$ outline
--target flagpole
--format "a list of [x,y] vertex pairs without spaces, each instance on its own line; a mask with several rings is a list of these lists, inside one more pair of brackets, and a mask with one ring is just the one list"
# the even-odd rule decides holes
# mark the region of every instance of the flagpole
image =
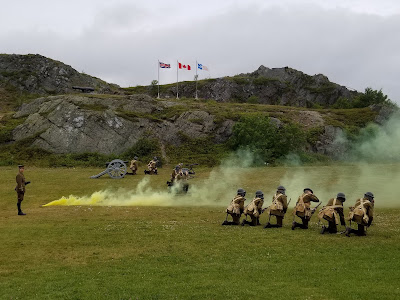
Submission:
[[158,59],[158,67],[157,65],[158,73],[158,94],[157,99],[161,98],[160,97],[160,73],[159,75],[160,71],[159,73],[160,69],[160,62]]
[[177,62],[177,97],[175,98],[179,99],[178,84],[178,72],[179,68],[178,63],[178,59]]
[[195,99],[198,99],[197,88],[197,82],[198,76],[197,72],[198,66],[197,59],[196,61],[195,67],[196,69],[195,82],[196,90],[195,95]]

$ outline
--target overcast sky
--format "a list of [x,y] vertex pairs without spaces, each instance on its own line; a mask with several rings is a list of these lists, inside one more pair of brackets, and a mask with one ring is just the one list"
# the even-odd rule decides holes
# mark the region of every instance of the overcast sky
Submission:
[[171,64],[172,68],[160,70],[160,84],[176,82],[176,61],[191,64],[193,71],[179,71],[179,80],[193,80],[196,60],[209,68],[209,72],[199,70],[199,78],[218,77],[255,71],[261,64],[267,67],[291,67],[311,75],[322,73],[334,82],[362,91],[367,87],[381,89],[393,100],[400,104],[400,0],[331,0],[327,1],[305,0],[245,0],[241,1],[227,0],[172,0],[168,1],[156,0],[139,1],[109,0],[34,0],[0,0],[0,53],[19,54],[37,53],[64,62],[77,70],[123,86],[147,85],[157,77],[157,60]]

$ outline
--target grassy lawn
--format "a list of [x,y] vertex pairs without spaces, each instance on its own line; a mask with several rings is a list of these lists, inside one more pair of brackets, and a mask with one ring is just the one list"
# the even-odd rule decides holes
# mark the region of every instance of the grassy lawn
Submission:
[[[184,198],[199,200],[210,195],[201,189],[196,190],[202,195],[176,196],[176,204],[169,202],[170,206],[59,206],[41,207],[42,205],[71,194],[82,196],[107,189],[128,198],[130,188],[135,188],[144,175],[128,176],[121,180],[113,180],[108,177],[93,180],[88,178],[102,170],[93,168],[61,169],[26,168],[26,180],[31,180],[23,206],[26,216],[17,216],[14,186],[16,169],[2,166],[0,172],[0,254],[0,299],[395,299],[400,298],[400,209],[377,205],[375,221],[365,237],[346,237],[342,235],[320,235],[316,215],[312,220],[309,230],[290,230],[291,215],[285,218],[284,228],[278,229],[226,226],[220,225],[225,218],[224,210],[235,192],[240,179],[248,192],[247,198],[251,199],[255,190],[262,186],[269,204],[272,191],[280,181],[293,175],[295,168],[267,168],[249,171],[245,177],[226,175],[232,180],[223,186],[223,193],[219,200],[198,206],[191,202],[184,206]],[[305,169],[308,177],[316,191],[320,180],[326,190],[330,190],[329,184],[342,186],[341,176],[347,176],[343,168],[354,171],[354,166],[337,168],[332,167],[316,172],[316,168]],[[170,168],[162,168],[159,176],[151,176],[149,184],[155,191],[164,191]],[[374,182],[382,183],[383,179],[397,170],[378,167],[365,188],[373,187]],[[200,169],[193,184],[209,183],[210,169]],[[357,186],[347,178],[345,182],[359,193]],[[353,196],[345,204],[346,210],[354,201]],[[321,193],[326,203],[328,194]],[[211,192],[215,191],[215,185],[210,185]],[[260,221],[265,224],[265,214]],[[292,192],[292,198],[300,193]]]

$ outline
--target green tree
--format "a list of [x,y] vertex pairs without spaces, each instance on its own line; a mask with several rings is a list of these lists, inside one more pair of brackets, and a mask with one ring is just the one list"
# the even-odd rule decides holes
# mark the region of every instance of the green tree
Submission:
[[353,107],[358,108],[366,107],[375,104],[391,103],[391,102],[387,95],[383,94],[382,89],[378,91],[373,89],[369,87],[368,86],[365,90],[364,94],[362,94],[356,97],[353,104]]
[[279,127],[271,121],[268,117],[262,116],[246,116],[241,118],[239,122],[234,125],[233,132],[230,142],[231,142],[231,146],[234,150],[243,149],[247,149],[253,153],[264,162],[273,162],[277,159],[282,157],[301,148],[305,140],[305,134],[297,125],[289,123]]

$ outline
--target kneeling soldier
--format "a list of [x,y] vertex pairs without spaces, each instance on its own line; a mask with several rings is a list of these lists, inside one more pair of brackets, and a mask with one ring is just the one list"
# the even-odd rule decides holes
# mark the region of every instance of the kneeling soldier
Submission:
[[147,165],[148,169],[147,173],[145,170],[145,174],[151,174],[149,175],[157,174],[157,164],[158,160],[157,157],[154,157],[153,160],[151,160]]
[[251,226],[255,226],[260,224],[259,219],[259,217],[262,212],[262,208],[264,201],[264,196],[262,191],[257,191],[255,195],[255,197],[252,201],[244,210],[244,214],[247,218],[248,214],[251,218],[251,222],[246,220],[243,220],[241,225],[243,226],[247,224]]
[[[310,220],[312,215],[315,211],[318,206],[312,209],[311,208],[311,202],[319,202],[319,199],[314,195],[312,190],[309,188],[305,188],[302,195],[298,198],[295,209],[293,211],[293,217],[292,230],[293,230],[297,227],[304,229],[308,229],[308,225],[309,221]],[[302,224],[298,223],[294,221],[295,217],[296,216],[297,216],[301,218],[302,222]]]
[[325,232],[332,233],[337,233],[337,226],[339,223],[339,219],[342,226],[345,226],[345,222],[343,208],[343,204],[346,198],[344,193],[338,193],[336,198],[333,198],[328,201],[327,205],[322,208],[318,214],[319,220],[324,219],[328,221],[328,227],[323,225],[321,230],[321,234],[324,234]]
[[[227,214],[226,219],[222,224],[223,225],[239,225],[240,223],[240,217],[244,210],[244,203],[246,200],[245,198],[246,192],[245,190],[240,188],[239,190],[238,188],[237,194],[231,202],[229,206],[228,206],[226,210]],[[232,216],[233,221],[227,221],[228,214]]]
[[[371,192],[365,193],[363,198],[358,199],[355,204],[354,207],[350,207],[350,211],[348,219],[350,222],[349,227],[346,228],[346,236],[350,236],[351,233],[354,233],[359,236],[365,236],[366,234],[365,230],[365,226],[369,227],[373,220],[374,196]],[[351,229],[351,221],[357,222],[358,226],[358,230]]]
[[[285,189],[283,186],[279,186],[276,193],[273,197],[272,200],[272,204],[269,208],[269,214],[268,221],[264,228],[277,228],[282,227],[283,219],[288,207],[287,201],[287,197],[285,194]],[[276,216],[277,224],[270,224],[270,219],[271,215]]]

